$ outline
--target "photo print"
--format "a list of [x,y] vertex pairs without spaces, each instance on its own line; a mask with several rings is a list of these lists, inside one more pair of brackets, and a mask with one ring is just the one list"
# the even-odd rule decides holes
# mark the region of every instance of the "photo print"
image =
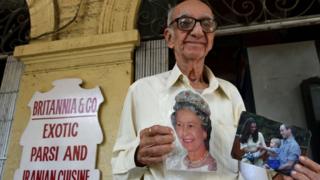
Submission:
[[247,112],[242,112],[239,122],[231,154],[232,157],[242,162],[265,168],[271,171],[279,172],[286,175],[290,174],[293,167],[298,161],[299,155],[306,155],[309,146],[311,135],[310,131],[294,126],[287,124],[274,121],[259,115]]
[[210,152],[209,145],[212,128],[210,118],[211,112],[208,104],[200,95],[189,90],[185,90],[187,91],[182,91],[175,96],[175,103],[173,107],[173,112],[171,115],[171,121],[174,128],[177,141],[175,150],[167,157],[165,163],[166,169],[171,170],[196,171],[201,172],[208,172],[217,170],[217,163],[214,157]]

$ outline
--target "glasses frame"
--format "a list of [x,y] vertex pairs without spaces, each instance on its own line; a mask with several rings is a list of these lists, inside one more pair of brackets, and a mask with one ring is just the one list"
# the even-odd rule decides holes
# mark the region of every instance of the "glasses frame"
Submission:
[[[197,19],[192,17],[186,16],[182,16],[180,17],[179,17],[170,22],[169,26],[170,26],[174,23],[177,23],[177,28],[182,31],[192,31],[194,28],[197,22],[199,22],[201,27],[204,32],[208,33],[212,33],[216,31],[217,29],[217,21],[216,23],[215,19],[211,18],[205,18]],[[194,23],[192,27],[193,28],[188,29],[184,29],[179,25],[179,21],[184,18],[187,18],[192,19]],[[202,24],[204,20],[211,20],[213,23],[214,24],[213,29],[212,31],[207,31],[204,29]]]

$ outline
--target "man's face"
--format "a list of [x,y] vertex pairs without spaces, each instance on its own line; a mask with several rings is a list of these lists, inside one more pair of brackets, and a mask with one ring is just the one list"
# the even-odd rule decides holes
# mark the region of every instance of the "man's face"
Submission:
[[[196,22],[196,23],[193,29],[189,31],[183,31],[177,28],[177,23],[173,23],[170,27],[166,29],[164,34],[168,44],[169,48],[173,48],[175,55],[177,63],[181,61],[185,62],[189,60],[204,59],[205,57],[211,49],[213,44],[214,33],[205,33],[202,29],[200,22]],[[196,19],[200,19],[209,18],[213,19],[213,15],[212,12],[208,6],[200,1],[196,0],[188,0],[178,5],[173,12],[172,16],[172,20],[184,16],[192,17]]]
[[287,139],[291,134],[291,130],[286,128],[284,125],[281,125],[280,128],[280,133],[284,139]]
[[184,148],[189,152],[195,152],[201,148],[205,148],[204,140],[207,138],[207,134],[205,130],[202,128],[201,121],[197,115],[193,112],[187,109],[181,109],[176,112],[176,125],[175,129],[177,133],[179,139]]

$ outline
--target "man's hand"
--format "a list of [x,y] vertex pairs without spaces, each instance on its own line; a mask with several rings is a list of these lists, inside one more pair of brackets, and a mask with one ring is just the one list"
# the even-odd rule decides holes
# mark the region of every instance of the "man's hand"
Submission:
[[320,180],[320,165],[306,157],[302,156],[299,157],[300,164],[296,164],[294,167],[294,171],[292,171],[291,175],[294,179],[303,180]]
[[137,151],[135,155],[136,164],[139,166],[143,166],[147,165],[148,166],[150,165],[159,163],[163,161],[163,156],[167,154],[173,150],[173,145],[174,137],[172,128],[158,125],[154,125],[154,126],[147,128],[143,129],[140,133],[140,143],[137,149]]
[[319,180],[320,178],[320,165],[306,157],[302,156],[299,157],[300,164],[296,164],[294,167],[294,169],[291,173],[291,176],[284,176],[283,180],[290,180],[294,179],[301,180]]

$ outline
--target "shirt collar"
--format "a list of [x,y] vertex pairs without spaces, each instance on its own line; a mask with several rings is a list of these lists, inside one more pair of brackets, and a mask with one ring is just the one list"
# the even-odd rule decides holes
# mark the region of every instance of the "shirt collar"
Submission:
[[180,76],[183,76],[182,72],[180,70],[177,65],[176,63],[175,66],[173,68],[170,72],[170,74],[166,84],[166,88],[168,89],[174,85],[178,80]]
[[[209,82],[209,87],[205,89],[204,89],[203,93],[211,93],[219,88],[220,89],[221,89],[224,94],[229,98],[231,98],[229,92],[225,87],[221,86],[218,80],[214,75],[212,71],[211,71],[209,67],[205,66],[204,69],[205,76],[208,78]],[[171,71],[167,81],[166,88],[168,89],[173,86],[178,81],[183,78],[184,79],[186,80],[189,85],[189,81],[188,78],[184,75],[182,73],[176,63],[175,65]]]
[[291,136],[283,140],[286,142],[289,142],[294,140],[294,138],[295,137]]

